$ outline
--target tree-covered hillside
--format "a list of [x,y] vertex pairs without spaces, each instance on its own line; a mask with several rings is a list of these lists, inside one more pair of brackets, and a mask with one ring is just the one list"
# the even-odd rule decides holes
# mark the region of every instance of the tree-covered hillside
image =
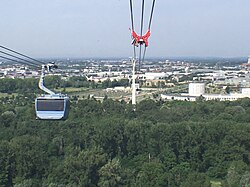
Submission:
[[145,100],[137,104],[136,110],[129,104],[106,98],[102,103],[94,99],[72,100],[69,118],[64,121],[40,121],[35,119],[34,102],[34,95],[26,93],[10,97],[0,97],[0,186],[16,186],[20,187],[27,186],[48,186],[53,187],[90,186],[111,187],[119,186],[150,187],[154,186],[185,187],[201,187],[211,186],[211,181],[220,181],[223,186],[250,186],[250,99],[245,99],[233,102],[202,101],[192,102],[156,102],[152,100]]

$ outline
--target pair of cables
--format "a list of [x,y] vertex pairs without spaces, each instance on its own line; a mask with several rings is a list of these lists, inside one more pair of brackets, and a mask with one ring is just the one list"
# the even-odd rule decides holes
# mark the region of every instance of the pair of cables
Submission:
[[[152,3],[150,16],[149,21],[148,28],[147,32],[143,35],[144,18],[145,0],[142,0],[141,11],[140,31],[140,35],[139,35],[135,32],[134,21],[133,4],[132,0],[130,0],[130,13],[131,17],[132,33],[131,33],[133,41],[132,40],[133,48],[133,57],[135,60],[137,56],[136,53],[136,47],[139,47],[139,58],[138,56],[139,62],[139,71],[141,68],[141,66],[144,61],[147,47],[148,47],[148,40],[151,34],[151,27],[154,10],[155,4],[155,0],[152,0]],[[142,46],[144,46],[144,50],[142,55],[142,53]]]
[[46,64],[45,63],[39,60],[37,60],[21,53],[14,50],[1,45],[0,46],[0,58],[3,59],[13,62],[14,62],[26,65],[31,66],[37,69],[40,69],[42,65]]

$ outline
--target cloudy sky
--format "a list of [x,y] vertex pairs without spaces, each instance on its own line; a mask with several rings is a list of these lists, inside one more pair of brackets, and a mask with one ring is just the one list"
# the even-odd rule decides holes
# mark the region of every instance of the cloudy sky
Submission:
[[[127,57],[132,55],[131,38],[129,28],[131,28],[129,6],[129,0],[17,0],[2,0],[0,8],[0,44],[6,46],[34,57],[80,57],[84,58],[93,57]],[[225,57],[250,56],[250,0],[156,0],[155,12],[152,25],[152,34],[149,40],[150,44],[147,53],[147,57],[164,57],[183,56],[210,57],[214,56]],[[139,30],[140,4],[141,0],[134,0],[134,10],[135,14],[136,30]],[[146,6],[146,17],[148,17],[152,0],[145,0]]]

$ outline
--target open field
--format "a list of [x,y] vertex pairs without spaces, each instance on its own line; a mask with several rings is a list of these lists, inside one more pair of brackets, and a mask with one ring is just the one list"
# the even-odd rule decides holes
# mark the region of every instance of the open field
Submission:
[[[131,101],[131,96],[132,94],[130,89],[130,91],[126,91],[114,90],[108,91],[105,89],[94,89],[82,87],[78,88],[70,87],[66,88],[62,88],[52,90],[56,93],[62,93],[66,94],[71,97],[77,97],[80,99],[82,99],[90,97],[94,97],[98,100],[102,100],[105,96],[106,97],[116,100],[123,100],[127,102]],[[141,90],[137,92],[137,102],[139,102],[145,99],[159,99],[159,97],[161,93],[165,93],[171,91],[172,88],[163,89],[159,88],[142,88]],[[15,93],[10,93],[12,94],[4,93],[0,93],[0,98],[9,96],[8,97],[16,96],[19,94]]]
[[221,187],[221,182],[215,181],[211,181],[211,187]]
[[[65,93],[72,97],[76,96],[81,99],[87,98],[92,96],[99,100],[101,100],[105,97],[107,96],[109,98],[116,100],[124,100],[128,103],[131,99],[131,95],[132,95],[131,91],[106,91],[106,89],[87,89],[83,90],[79,89],[75,89],[78,91],[74,92],[74,89],[72,89],[70,93],[67,89]],[[145,99],[149,98],[154,99],[154,95],[158,95],[163,92],[163,90],[155,89],[147,89],[137,92],[137,102],[139,102]]]
[[77,96],[81,99],[82,97],[83,99],[86,98],[94,96],[97,99],[101,99],[105,97],[106,95],[108,98],[117,99],[125,99],[125,100],[131,95],[130,93],[117,91],[118,92],[112,91],[113,92],[108,92],[104,89],[88,89],[90,90],[86,90],[78,92],[65,92],[70,96]]
[[19,94],[15,93],[10,93],[12,94],[4,93],[0,93],[0,98],[5,97],[9,96],[7,97],[17,96]]
[[65,88],[56,89],[56,92],[73,93],[78,92],[83,92],[89,90],[89,88],[82,88],[84,87],[78,88],[69,87],[67,88],[63,89]]

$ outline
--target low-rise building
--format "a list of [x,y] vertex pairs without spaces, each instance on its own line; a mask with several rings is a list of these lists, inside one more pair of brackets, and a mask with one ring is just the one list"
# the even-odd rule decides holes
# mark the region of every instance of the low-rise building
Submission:
[[211,100],[226,101],[233,101],[244,98],[250,98],[250,88],[242,88],[242,89],[241,93],[222,94],[206,94],[205,91],[205,84],[203,83],[190,83],[189,86],[189,93],[173,94],[161,94],[161,98],[165,100],[172,100],[191,101],[195,101],[200,97],[207,101]]

